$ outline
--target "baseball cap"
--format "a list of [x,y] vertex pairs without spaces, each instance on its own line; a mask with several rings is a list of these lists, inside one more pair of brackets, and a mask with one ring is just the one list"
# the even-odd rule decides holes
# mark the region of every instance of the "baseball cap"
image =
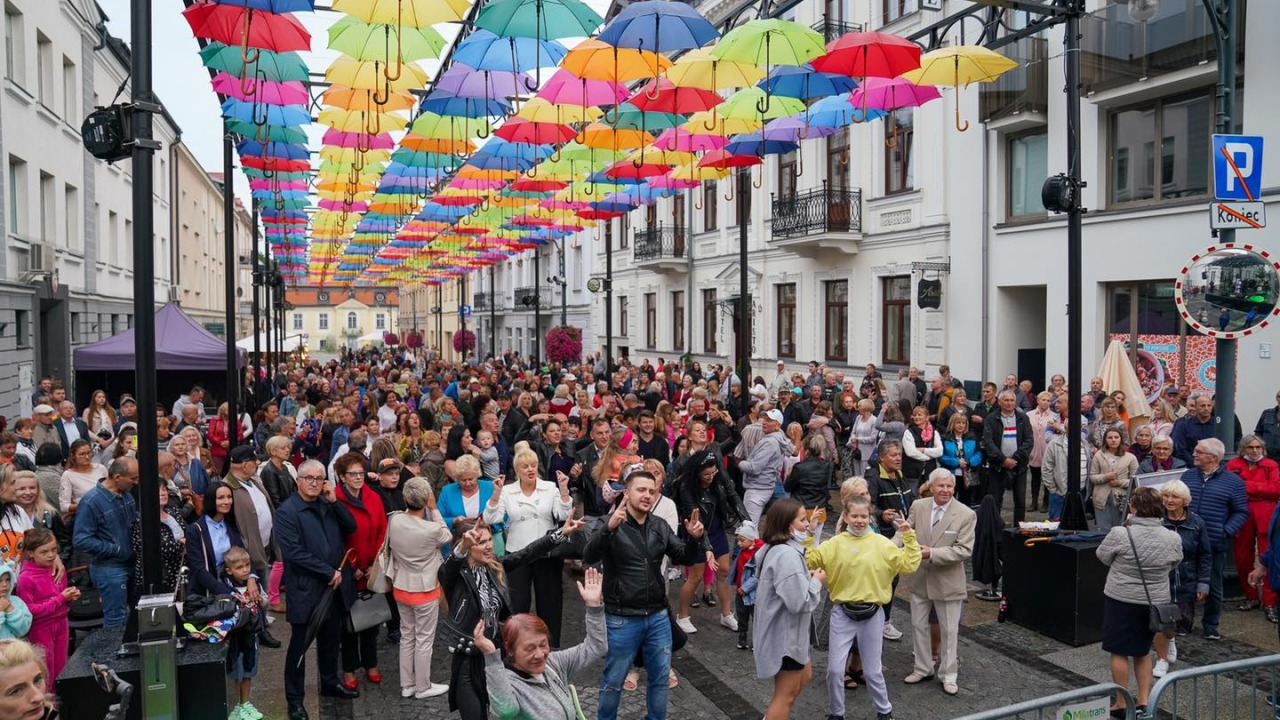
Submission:
[[36,405],[33,409],[33,415],[42,415],[54,413],[55,411],[53,407],[47,404],[43,404]]
[[1179,388],[1170,386],[1166,388],[1164,392],[1165,395],[1172,394],[1179,394]]
[[232,463],[241,463],[250,461],[256,459],[256,455],[253,449],[247,445],[241,445],[232,449],[229,454],[230,459]]
[[785,366],[785,362],[781,360],[778,360],[776,363],[777,366]]
[[784,420],[783,414],[778,410],[774,409],[766,412],[765,416],[777,423],[781,424]]
[[743,522],[738,528],[736,532],[736,536],[753,542],[759,539],[759,533],[757,527],[752,522]]
[[803,389],[800,387],[792,387],[791,392],[796,395],[803,395]]
[[577,382],[577,377],[572,373],[567,373],[561,378],[565,381],[570,381]]
[[389,471],[402,469],[403,465],[395,458],[385,458],[379,463],[377,472],[380,474]]
[[131,403],[136,405],[136,401],[134,397],[130,394],[122,394],[116,406],[121,407],[127,404]]

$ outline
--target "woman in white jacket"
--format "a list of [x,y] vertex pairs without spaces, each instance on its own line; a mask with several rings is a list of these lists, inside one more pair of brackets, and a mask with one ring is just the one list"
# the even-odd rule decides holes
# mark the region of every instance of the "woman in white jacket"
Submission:
[[902,439],[903,463],[903,476],[918,483],[923,481],[936,466],[936,462],[943,452],[941,436],[930,423],[928,410],[923,406],[916,406],[912,412],[911,421]]

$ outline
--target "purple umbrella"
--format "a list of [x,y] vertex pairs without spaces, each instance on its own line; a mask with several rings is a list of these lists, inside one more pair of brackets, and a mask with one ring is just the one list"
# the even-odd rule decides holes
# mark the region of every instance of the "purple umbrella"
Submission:
[[764,139],[770,141],[776,141],[799,142],[803,140],[818,138],[833,134],[839,130],[834,127],[814,125],[809,125],[804,119],[804,113],[793,116],[774,119],[765,125],[762,131]]
[[517,73],[510,71],[498,71],[476,70],[466,65],[455,63],[441,75],[436,84],[435,89],[459,97],[491,99],[501,99],[524,94],[536,87],[532,78],[526,73]]

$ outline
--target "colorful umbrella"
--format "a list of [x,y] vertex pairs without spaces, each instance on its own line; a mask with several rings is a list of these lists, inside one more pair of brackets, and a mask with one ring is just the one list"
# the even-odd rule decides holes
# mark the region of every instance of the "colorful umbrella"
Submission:
[[266,13],[242,6],[204,2],[197,2],[184,10],[183,14],[196,37],[215,41],[229,45],[240,45],[243,62],[253,62],[256,58],[258,49],[280,52],[310,50],[310,34],[297,18],[289,14]]
[[600,34],[598,40],[617,47],[662,52],[671,52],[698,48],[719,37],[719,31],[688,3],[665,0],[644,0],[628,5],[612,19]]
[[654,81],[649,82],[640,90],[636,92],[628,102],[641,111],[652,111],[676,114],[687,114],[711,109],[722,103],[724,99],[714,92],[695,87],[678,87],[665,77],[661,77]]
[[934,86],[919,86],[900,78],[885,78],[869,77],[864,80],[862,85],[850,94],[850,103],[856,107],[889,111],[890,122],[894,124],[892,138],[886,138],[886,147],[895,147],[897,143],[897,129],[892,111],[899,109],[920,106],[926,102],[940,98],[940,94]]
[[462,63],[454,63],[437,78],[434,89],[454,96],[491,99],[501,99],[526,93],[535,89],[533,78],[524,73],[509,71],[494,71],[476,70]]
[[329,48],[359,60],[378,60],[388,67],[394,62],[397,76],[403,62],[432,58],[438,58],[446,43],[445,39],[431,27],[418,28],[389,23],[367,24],[354,17],[348,16],[340,19],[329,27]]
[[851,78],[846,76],[815,71],[809,64],[797,66],[779,66],[770,71],[769,76],[757,86],[774,95],[791,97],[807,101],[853,91],[857,84]]
[[494,135],[510,142],[541,145],[557,144],[566,142],[574,137],[578,133],[571,126],[556,123],[534,122],[518,117],[512,117],[503,123],[501,127],[494,131]]
[[522,37],[546,40],[570,37],[590,37],[604,20],[587,5],[579,0],[490,0],[476,16],[475,25],[502,37]]
[[711,151],[724,146],[729,141],[719,134],[695,133],[685,128],[681,127],[669,129],[660,134],[653,142],[654,147],[665,150],[675,150],[698,153]]
[[225,72],[218,72],[211,81],[214,92],[240,100],[277,105],[305,105],[311,100],[302,82],[279,82],[261,81],[256,83],[251,92],[243,92],[239,78]]
[[554,104],[561,104],[587,106],[617,105],[627,99],[628,91],[626,87],[616,82],[604,80],[592,80],[576,76],[566,70],[562,69],[556,72],[538,92],[536,96]]
[[817,71],[841,74],[856,78],[877,77],[888,78],[895,77],[920,67],[921,53],[920,47],[914,43],[890,34],[875,32],[853,32],[836,39],[827,46],[825,54],[813,60],[812,65]]
[[804,101],[791,97],[780,96],[770,99],[766,91],[757,87],[740,89],[716,109],[720,116],[727,118],[751,118],[764,122],[776,118],[788,116],[805,110]]
[[565,56],[567,50],[559,42],[523,37],[501,37],[487,30],[477,29],[455,47],[453,60],[479,70],[498,70],[527,72],[543,67],[555,67]]
[[296,81],[307,82],[310,78],[310,72],[306,64],[296,52],[277,53],[264,50],[257,52],[254,60],[246,61],[242,55],[241,48],[230,46],[215,41],[209,43],[199,51],[203,64],[208,68],[241,78],[242,86],[246,93],[251,93],[254,80],[262,80],[275,82]]
[[792,21],[776,19],[756,19],[730,30],[712,50],[712,55],[723,60],[732,60],[769,68],[776,65],[801,65],[825,53],[822,36],[814,30]]
[[365,23],[374,24],[389,24],[419,28],[424,28],[441,22],[460,22],[470,7],[469,0],[333,0],[332,10],[352,16]]
[[764,70],[753,64],[716,58],[710,49],[701,48],[691,51],[681,56],[664,75],[676,86],[699,88],[712,91],[728,88],[736,88],[754,85],[767,75]]
[[618,82],[628,82],[655,76],[672,66],[671,61],[656,53],[628,48],[615,47],[596,39],[589,39],[581,42],[566,54],[559,66],[576,76],[588,79]]
[[380,103],[375,102],[374,93],[371,89],[357,90],[339,85],[333,85],[321,95],[321,105],[343,109],[388,112],[413,109],[417,102],[413,95],[406,91],[398,91],[392,92],[385,98],[377,98],[385,101]]
[[[966,86],[975,82],[983,83],[992,82],[1004,73],[1017,67],[1018,63],[989,49],[979,46],[968,46],[962,45],[935,50],[920,56],[920,68],[901,75],[903,79],[918,85],[943,85],[955,87]],[[958,131],[966,131],[971,123],[961,120],[958,100],[955,107],[955,124]]]

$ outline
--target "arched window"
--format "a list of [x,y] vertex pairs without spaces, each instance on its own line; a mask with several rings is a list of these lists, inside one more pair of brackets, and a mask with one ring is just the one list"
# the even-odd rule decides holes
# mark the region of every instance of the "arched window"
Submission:
[[353,330],[357,329],[357,314],[354,312],[347,312],[347,328]]

